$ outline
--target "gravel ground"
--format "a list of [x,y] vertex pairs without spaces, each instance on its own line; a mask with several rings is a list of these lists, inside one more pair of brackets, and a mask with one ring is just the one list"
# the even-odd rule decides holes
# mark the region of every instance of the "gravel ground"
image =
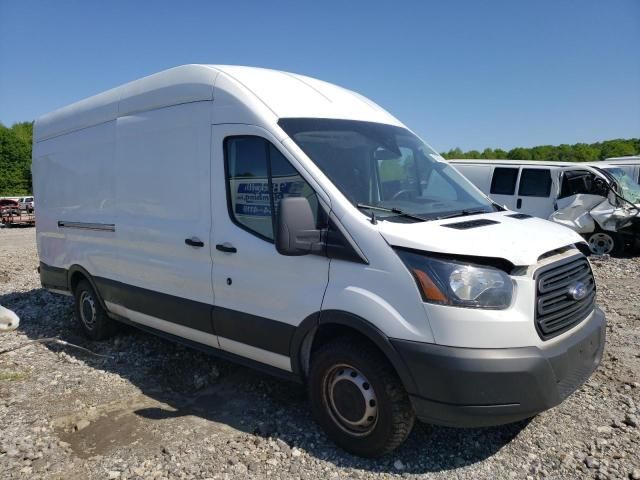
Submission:
[[487,429],[451,429],[417,424],[407,442],[390,456],[374,461],[350,456],[332,445],[312,421],[302,388],[125,327],[115,339],[103,342],[86,341],[74,320],[71,298],[48,293],[40,288],[33,228],[0,230],[0,303],[18,313],[22,320],[18,331],[0,334],[0,351],[34,339],[55,336],[110,357],[100,358],[60,345],[35,344],[0,357],[0,478],[102,479],[133,478],[155,479],[174,478],[402,478],[640,478],[640,274],[640,258],[624,259],[603,258],[592,261],[599,284],[599,303],[608,315],[608,342],[602,365],[587,383],[558,407],[527,422]]

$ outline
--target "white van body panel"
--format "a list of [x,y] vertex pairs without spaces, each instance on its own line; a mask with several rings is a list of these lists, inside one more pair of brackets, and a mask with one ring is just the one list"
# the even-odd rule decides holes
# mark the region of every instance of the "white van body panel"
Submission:
[[[522,211],[539,218],[548,219],[550,215],[554,212],[554,208],[556,201],[557,194],[560,190],[560,177],[561,171],[558,169],[549,169],[543,166],[527,166],[520,169],[519,177],[517,182],[518,188],[516,192],[518,200],[520,198],[520,207],[517,202],[515,211]],[[521,188],[524,176],[528,172],[539,171],[541,170],[549,170],[551,181],[551,186],[549,195],[545,197],[527,196],[522,195]]]
[[[117,226],[119,255],[114,280],[124,283],[208,304],[213,304],[213,291],[211,281],[212,265],[208,239],[211,228],[211,182],[210,139],[210,102],[195,102],[136,113],[119,117],[116,123],[116,155],[114,161],[114,172],[124,172],[116,177],[115,192],[117,215],[113,218]],[[185,245],[185,238],[196,238],[204,241],[207,248],[196,248]],[[153,174],[159,169],[163,170],[161,174]]]
[[73,131],[106,122],[128,114],[157,109],[173,105],[202,101],[211,101],[213,97],[213,87],[219,71],[203,65],[185,65],[160,72],[128,83],[72,104],[38,118],[34,130],[34,141],[38,142]]
[[[94,275],[115,276],[118,251],[118,232],[109,230],[107,225],[115,225],[117,214],[115,203],[115,193],[117,172],[112,168],[115,155],[115,120],[46,140],[34,143],[33,156],[33,170],[34,186],[41,198],[38,207],[37,241],[40,261],[66,269],[75,262],[81,264]],[[91,224],[102,224],[104,228],[62,229],[58,227],[58,221],[70,221]]]
[[331,260],[330,271],[330,280],[323,302],[323,310],[346,310],[344,306],[349,305],[348,311],[369,321],[390,338],[402,338],[410,340],[431,342],[435,341],[415,280],[397,255],[384,255],[380,253],[390,250],[387,242],[379,229],[383,225],[391,222],[382,221],[373,226],[364,215],[344,215],[340,220],[345,229],[350,233],[356,243],[368,256],[369,265],[364,265],[341,260]]

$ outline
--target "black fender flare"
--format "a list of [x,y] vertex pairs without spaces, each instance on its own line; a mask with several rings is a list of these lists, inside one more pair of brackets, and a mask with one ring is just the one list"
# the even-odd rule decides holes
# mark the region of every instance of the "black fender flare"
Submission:
[[95,281],[92,275],[83,267],[79,265],[75,264],[70,266],[67,272],[67,283],[69,291],[74,295],[75,295],[72,288],[71,281],[74,274],[78,273],[85,277],[90,284],[97,296],[101,306],[105,311],[109,311],[105,304],[101,294]]
[[311,347],[312,341],[319,327],[323,325],[339,325],[351,328],[369,339],[387,358],[399,376],[406,390],[410,393],[417,392],[415,381],[405,363],[386,335],[378,328],[370,322],[360,316],[341,310],[324,310],[312,314],[305,318],[297,328],[291,340],[290,347],[290,357],[292,371],[297,377],[304,380],[305,376],[305,367],[303,357],[306,353],[305,349]]

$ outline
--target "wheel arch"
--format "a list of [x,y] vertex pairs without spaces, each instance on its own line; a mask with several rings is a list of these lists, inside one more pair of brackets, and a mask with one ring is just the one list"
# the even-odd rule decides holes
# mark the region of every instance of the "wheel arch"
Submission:
[[293,373],[304,381],[307,375],[312,352],[318,345],[338,336],[353,334],[364,337],[378,349],[387,359],[399,377],[406,390],[411,393],[416,391],[415,383],[404,362],[387,337],[382,331],[370,322],[359,316],[342,310],[326,310],[309,315],[298,327],[291,341],[290,350],[291,365]]
[[68,287],[70,292],[75,296],[75,288],[79,282],[83,279],[87,280],[93,289],[100,303],[101,307],[108,311],[94,278],[84,267],[74,264],[68,269],[67,276]]

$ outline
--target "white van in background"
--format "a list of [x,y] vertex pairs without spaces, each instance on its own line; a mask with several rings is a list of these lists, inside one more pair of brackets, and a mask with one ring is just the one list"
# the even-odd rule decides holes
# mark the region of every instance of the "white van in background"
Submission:
[[476,160],[452,159],[451,163],[467,178],[497,203],[511,210],[546,219],[566,226],[581,234],[588,242],[591,252],[595,254],[622,254],[626,250],[634,247],[640,237],[640,186],[625,175],[622,171],[611,166],[607,169],[601,168],[603,162],[583,163],[512,160]]
[[[601,360],[605,339],[605,315],[595,306],[596,288],[583,239],[573,231],[538,218],[523,218],[496,205],[392,115],[357,93],[309,77],[271,70],[232,66],[190,65],[167,70],[102,93],[39,118],[34,125],[33,178],[38,204],[37,241],[43,287],[75,297],[76,316],[87,334],[98,341],[111,335],[120,321],[307,385],[312,412],[332,440],[356,455],[375,456],[390,452],[408,436],[415,419],[452,426],[494,425],[528,418],[561,402],[588,378]],[[189,192],[190,209],[177,200]]]
[[32,196],[29,196],[25,197],[20,197],[18,200],[20,207],[21,210],[25,210],[30,213],[34,211],[34,197]]
[[634,181],[640,184],[640,156],[628,156],[626,157],[613,157],[597,162],[592,162],[591,165],[606,169],[618,168],[622,170]]

